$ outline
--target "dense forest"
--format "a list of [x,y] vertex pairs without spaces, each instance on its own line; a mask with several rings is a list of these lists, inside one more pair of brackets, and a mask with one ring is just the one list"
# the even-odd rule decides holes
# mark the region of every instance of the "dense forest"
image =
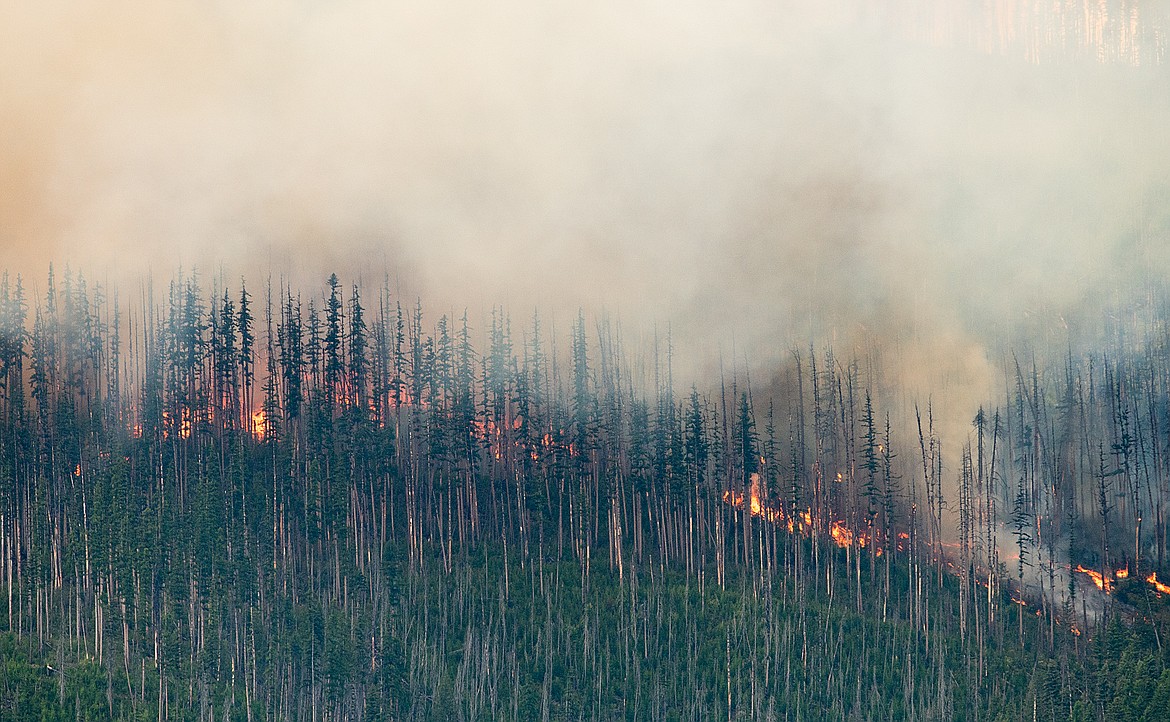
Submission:
[[51,269],[41,291],[15,275],[0,281],[0,719],[238,720],[1165,719],[1170,712],[1170,561],[1167,557],[1170,487],[1170,304],[1152,298],[1112,314],[1083,349],[1003,351],[1001,394],[971,412],[964,438],[945,438],[932,400],[909,398],[877,355],[809,345],[768,378],[754,378],[732,361],[718,377],[677,386],[669,331],[642,349],[627,344],[617,323],[581,314],[559,330],[537,313],[435,314],[392,289],[329,280],[309,291],[271,280],[258,287],[181,273],[163,290],[144,284],[129,294]]

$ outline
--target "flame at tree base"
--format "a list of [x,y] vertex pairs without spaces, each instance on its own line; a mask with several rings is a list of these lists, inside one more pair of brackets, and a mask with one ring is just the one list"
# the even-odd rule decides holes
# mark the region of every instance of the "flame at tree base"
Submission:
[[[840,548],[865,548],[872,545],[871,536],[851,530],[843,520],[834,520],[825,525],[812,515],[811,508],[791,514],[781,508],[768,505],[761,492],[759,474],[752,473],[747,493],[728,490],[723,493],[722,498],[724,502],[736,509],[746,509],[751,516],[771,523],[785,526],[789,532],[810,536],[819,529],[827,530],[829,538]],[[1117,569],[1108,576],[1104,573],[1078,564],[1072,571],[1086,575],[1098,589],[1111,595],[1117,582],[1126,580],[1131,576],[1128,568]],[[1145,581],[1159,594],[1170,594],[1170,584],[1159,581],[1155,572],[1145,577]],[[909,534],[900,531],[895,537],[898,550],[902,550],[909,541]],[[1027,602],[1020,598],[1012,598],[1014,603],[1026,606]],[[879,545],[874,551],[876,556],[882,556],[883,550]],[[1079,635],[1081,631],[1073,627],[1073,632]]]
[[[730,490],[724,492],[722,501],[737,509],[747,508],[750,515],[772,523],[786,526],[789,532],[810,535],[820,526],[814,518],[810,508],[790,515],[780,508],[766,505],[760,491],[760,481],[758,473],[752,473],[750,479],[750,484],[746,498],[743,493]],[[827,525],[829,537],[841,548],[853,547],[866,548],[870,543],[869,535],[854,532],[841,520],[834,520]],[[898,533],[899,544],[909,538],[908,534]],[[882,551],[879,547],[874,553],[881,555]]]
[[[1089,577],[1097,588],[1108,593],[1112,591],[1113,583],[1102,573],[1092,569],[1086,568],[1078,564],[1073,571],[1084,574]],[[1159,581],[1156,572],[1152,572],[1144,580],[1160,594],[1170,594],[1170,585]],[[1112,576],[1117,580],[1124,580],[1129,578],[1129,568],[1122,568],[1115,571]]]
[[1158,581],[1156,573],[1151,573],[1145,580],[1156,589],[1158,593],[1170,594],[1170,585]]
[[251,414],[251,432],[254,438],[258,441],[263,440],[268,434],[268,423],[267,416],[264,410],[257,410]]

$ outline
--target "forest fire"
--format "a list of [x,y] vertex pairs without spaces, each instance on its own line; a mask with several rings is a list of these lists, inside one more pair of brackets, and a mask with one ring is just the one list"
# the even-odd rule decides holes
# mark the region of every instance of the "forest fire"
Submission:
[[834,521],[829,528],[830,535],[837,544],[839,546],[843,548],[851,546],[855,544],[859,547],[863,548],[867,546],[868,542],[868,537],[863,534],[856,534],[840,521]]
[[[777,523],[785,521],[785,516],[782,510],[771,507],[765,507],[758,491],[758,482],[754,481],[748,493],[747,505],[751,515],[762,518],[770,522]],[[724,492],[722,499],[735,508],[743,508],[745,504],[745,499],[742,493],[729,490]],[[789,523],[790,529],[793,524]]]
[[[196,656],[205,637],[209,662],[252,679],[254,634],[238,635],[217,619],[233,619],[241,599],[260,630],[272,608],[296,609],[299,599],[322,600],[323,635],[338,635],[363,668],[382,663],[377,628],[399,583],[410,611],[433,600],[439,611],[411,627],[439,641],[447,631],[446,604],[464,619],[479,619],[482,600],[499,600],[507,624],[553,619],[549,639],[573,639],[585,609],[601,610],[589,620],[590,664],[609,665],[595,650],[629,645],[630,653],[669,662],[671,679],[701,668],[718,673],[696,684],[731,694],[730,716],[752,716],[748,682],[767,695],[784,696],[787,687],[752,676],[776,651],[836,681],[816,685],[845,700],[871,658],[916,686],[952,669],[956,683],[933,695],[980,689],[1009,665],[1006,654],[1094,655],[1097,648],[1075,640],[1115,635],[1110,617],[1159,630],[1138,640],[1157,662],[1170,584],[1150,545],[1160,526],[1128,533],[1145,507],[1119,496],[1116,529],[1103,527],[1098,572],[1075,563],[1092,561],[1094,546],[1075,547],[1070,565],[1063,540],[1093,540],[1091,527],[1061,530],[1025,492],[1013,508],[992,481],[1035,472],[1030,456],[1017,468],[1021,444],[1037,444],[979,421],[960,465],[958,504],[942,497],[949,490],[933,431],[922,431],[920,482],[916,454],[902,452],[908,466],[894,465],[867,396],[848,422],[849,365],[825,364],[807,378],[814,420],[846,414],[845,422],[805,424],[812,437],[787,449],[743,457],[748,471],[708,486],[727,466],[696,456],[702,448],[774,443],[772,399],[764,438],[742,440],[755,429],[746,393],[739,413],[722,424],[715,403],[692,392],[692,414],[660,419],[668,444],[631,434],[654,406],[637,396],[610,411],[555,390],[516,413],[506,389],[497,408],[488,370],[469,407],[439,393],[430,407],[402,408],[380,389],[377,407],[366,410],[366,387],[353,376],[336,387],[293,363],[301,395],[296,404],[275,383],[223,394],[214,376],[197,379],[209,387],[131,384],[116,413],[94,414],[87,405],[104,386],[22,406],[0,388],[4,438],[44,445],[55,461],[50,504],[38,504],[45,481],[36,465],[8,459],[15,493],[0,494],[0,591],[0,624],[31,642],[97,659],[103,644],[111,675],[158,662],[148,649],[168,628],[133,609],[164,609],[171,603],[156,578],[175,578],[185,593],[190,647],[176,646],[175,657]],[[1109,483],[1107,503],[1123,488],[1124,473],[1112,473],[1105,429],[1096,466],[1036,489],[1085,501],[1075,518],[1094,520],[1086,479]],[[508,679],[514,670],[491,662],[491,631],[472,630],[465,644],[478,671]],[[817,648],[837,649],[844,633],[872,640],[870,657],[824,661]],[[208,589],[199,570],[219,559],[240,559],[239,570]],[[1021,708],[1036,698],[1029,674],[1015,698],[995,697],[995,710]],[[384,344],[368,352],[380,379],[394,371],[395,352]],[[164,554],[145,560],[124,531],[142,529]],[[152,698],[131,675],[119,712]],[[352,644],[350,619],[373,620],[370,639]],[[805,602],[828,612],[823,627],[796,616]],[[855,716],[898,717],[900,706],[857,708]],[[258,701],[274,697],[257,681],[238,688]],[[901,645],[903,628],[938,652]],[[188,693],[170,694],[174,704],[192,704],[194,683],[181,679]],[[277,634],[315,634],[276,619]],[[1110,419],[1108,410],[1085,404],[1085,417]],[[613,589],[633,600],[628,608],[611,606]],[[378,337],[392,340],[396,325],[383,318]],[[261,638],[259,654],[288,639]],[[681,637],[695,642],[667,648],[658,641]],[[595,370],[601,391],[619,384]],[[626,366],[601,356],[594,369]],[[791,450],[794,470],[773,461]],[[387,421],[395,432],[376,436],[375,424]],[[431,361],[425,363],[409,371],[432,376]],[[113,366],[93,375],[99,381],[119,372]],[[526,378],[546,375],[532,360]],[[799,421],[799,410],[782,409],[781,416]],[[55,685],[46,684],[46,699],[59,698]],[[39,679],[45,667],[21,664]],[[553,661],[570,670],[576,656]],[[412,345],[431,347],[416,331]],[[671,491],[661,505],[649,495]],[[707,630],[711,619],[735,620]]]
[[1147,582],[1153,586],[1159,593],[1170,594],[1170,585],[1158,581],[1156,573],[1151,573],[1146,579]]
[[251,434],[257,441],[261,441],[268,435],[268,422],[266,412],[261,409],[253,412],[250,417],[251,425]]
[[[724,502],[739,510],[745,507],[745,501],[751,516],[760,518],[771,523],[784,524],[790,533],[811,534],[817,527],[810,510],[801,511],[791,516],[785,514],[783,509],[766,505],[761,495],[759,475],[753,472],[746,500],[743,493],[730,490],[725,491],[722,498]],[[845,525],[843,521],[837,520],[831,522],[828,527],[829,535],[840,548],[847,548],[855,545],[862,548],[868,546],[868,535],[855,533]],[[899,534],[899,538],[909,538],[904,534]]]
[[190,408],[182,408],[178,416],[177,421],[174,415],[169,411],[165,410],[162,412],[163,430],[163,439],[170,438],[172,433],[177,433],[178,438],[185,439],[190,438],[192,431],[192,413]]
[[[1112,584],[1101,572],[1086,568],[1078,564],[1074,571],[1087,575],[1093,582],[1097,588],[1107,592],[1110,591]],[[1116,572],[1114,576],[1120,576],[1121,579],[1128,575],[1127,570],[1125,575],[1120,575]]]
[[853,541],[853,535],[851,531],[839,523],[835,522],[830,527],[830,534],[840,547],[845,547],[850,546]]
[[[1078,564],[1074,570],[1089,577],[1097,588],[1110,593],[1113,585],[1101,572],[1086,568]],[[1170,594],[1170,584],[1166,584],[1158,580],[1156,572],[1152,572],[1145,578],[1146,582],[1160,594]],[[1129,568],[1122,568],[1114,571],[1113,578],[1117,580],[1124,580],[1129,578]]]

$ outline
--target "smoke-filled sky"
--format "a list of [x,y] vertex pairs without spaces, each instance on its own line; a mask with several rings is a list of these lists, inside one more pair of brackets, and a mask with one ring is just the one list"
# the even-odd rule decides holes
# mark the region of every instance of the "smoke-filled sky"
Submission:
[[986,17],[949,2],[945,28],[917,2],[731,0],[251,1],[44,0],[34,3],[5,2],[0,17],[0,242],[5,266],[39,278],[50,260],[83,268],[92,277],[112,279],[194,265],[232,277],[271,272],[318,282],[331,270],[377,282],[389,271],[425,297],[453,305],[605,309],[632,324],[670,323],[690,345],[729,348],[764,363],[817,332],[841,339],[864,329],[918,346],[916,365],[938,353],[957,357],[942,374],[979,373],[988,339],[1039,309],[1058,314],[1120,284],[1170,271],[1170,81],[1151,40],[1166,36],[1161,3],[1117,2],[1118,17],[1036,22],[1027,2],[1005,2],[1007,17]]

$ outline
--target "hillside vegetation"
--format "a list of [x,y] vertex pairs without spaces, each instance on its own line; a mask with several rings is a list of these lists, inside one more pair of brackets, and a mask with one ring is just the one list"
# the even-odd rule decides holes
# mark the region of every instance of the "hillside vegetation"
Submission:
[[841,358],[828,348],[801,350],[765,384],[732,370],[702,387],[675,389],[670,335],[627,357],[619,327],[581,314],[567,329],[548,329],[538,314],[519,322],[499,308],[476,330],[466,315],[435,317],[384,289],[343,286],[336,277],[309,293],[269,282],[261,292],[179,275],[164,293],[141,289],[131,302],[74,274],[49,275],[44,293],[32,299],[20,279],[4,277],[0,294],[0,719],[256,720],[1164,719],[1170,709],[1170,597],[1165,508],[1170,485],[1170,358],[1162,306],[1140,309],[1104,333],[1106,349],[1051,365],[1007,357],[1003,399],[988,399],[963,439],[940,439],[931,405],[901,398],[876,358]]

